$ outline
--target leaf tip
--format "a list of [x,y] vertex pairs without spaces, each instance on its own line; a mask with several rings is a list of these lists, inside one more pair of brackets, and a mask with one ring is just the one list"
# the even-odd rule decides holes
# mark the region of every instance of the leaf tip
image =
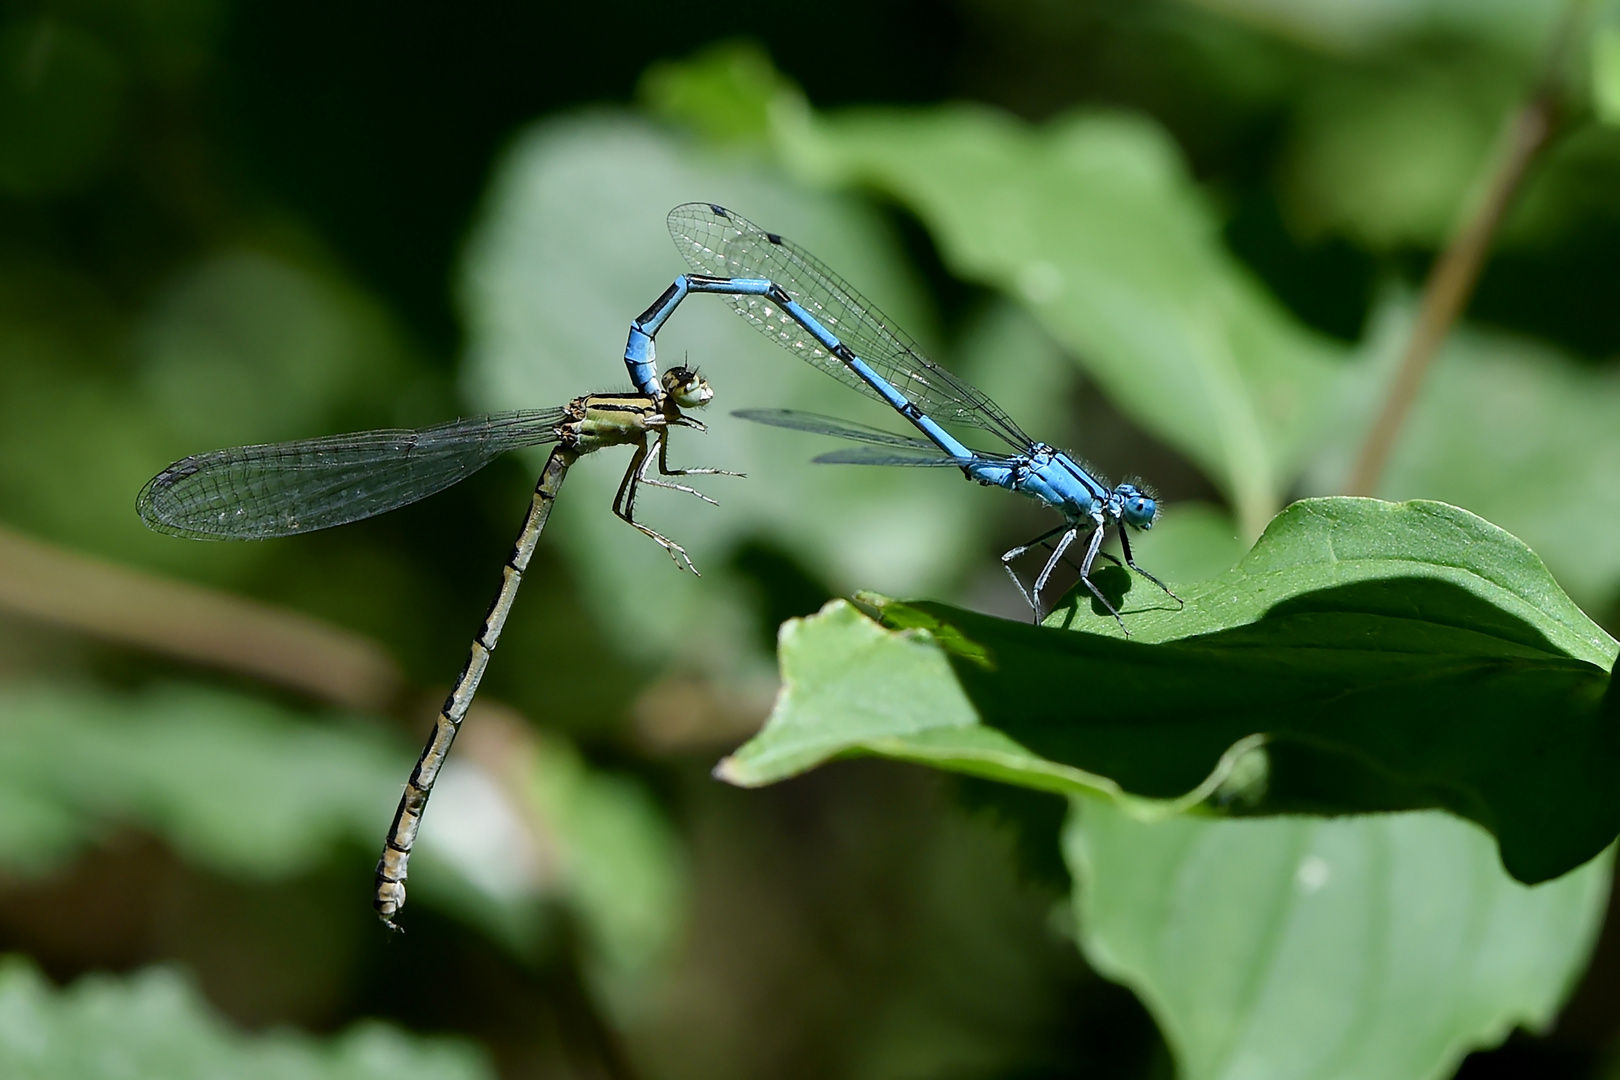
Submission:
[[714,779],[739,787],[750,787],[758,785],[751,783],[747,775],[747,771],[737,760],[737,755],[731,754],[721,759],[711,770],[711,774]]

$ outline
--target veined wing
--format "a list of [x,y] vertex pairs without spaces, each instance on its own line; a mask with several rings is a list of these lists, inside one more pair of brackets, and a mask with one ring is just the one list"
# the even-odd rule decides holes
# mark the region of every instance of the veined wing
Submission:
[[938,447],[925,439],[901,435],[879,428],[855,422],[796,410],[733,410],[732,416],[768,425],[826,435],[858,442],[922,451],[934,455],[940,455]]
[[922,467],[962,467],[965,463],[942,453],[937,447],[930,447],[928,451],[891,451],[872,446],[846,448],[825,453],[812,459],[814,463]]
[[[735,410],[733,416],[769,425],[827,435],[870,445],[827,452],[813,459],[817,463],[861,464],[894,466],[961,467],[964,461],[942,453],[934,444],[924,439],[900,435],[868,425],[795,410]],[[975,452],[975,458],[999,458],[999,455],[985,455]]]
[[[768,279],[776,283],[876,371],[937,422],[974,427],[994,435],[1020,452],[1028,449],[1032,442],[1004,411],[980,391],[926,358],[916,343],[854,289],[813,256],[775,234],[768,233],[724,208],[702,202],[677,206],[668,216],[668,228],[682,254],[697,273],[715,277]],[[765,296],[725,296],[738,313],[773,340],[854,389],[882,401],[882,397],[822,346],[820,342]]]
[[261,539],[298,534],[357,521],[415,502],[465,479],[507,450],[555,442],[563,408],[512,412],[465,419],[423,429],[377,430],[282,443],[228,448],[185,458],[164,469],[145,486],[137,498],[137,511],[148,526],[159,532],[200,539]]

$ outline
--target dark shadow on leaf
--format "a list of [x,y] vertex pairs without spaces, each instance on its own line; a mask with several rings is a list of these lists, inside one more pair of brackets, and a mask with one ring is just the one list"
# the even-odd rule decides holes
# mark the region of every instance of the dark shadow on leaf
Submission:
[[1356,583],[1307,593],[1286,600],[1270,609],[1258,625],[1264,626],[1268,620],[1318,613],[1352,613],[1381,615],[1434,628],[1444,627],[1493,638],[1552,656],[1564,655],[1539,628],[1476,595],[1446,581],[1429,578],[1394,578]]
[[1529,883],[1559,876],[1600,852],[1620,830],[1620,729],[1606,671],[1559,653],[1537,629],[1458,586],[1428,578],[1357,583],[1295,596],[1246,626],[1156,645],[1019,624],[929,603],[911,609],[946,624],[981,657],[971,662],[952,649],[954,670],[982,719],[1044,758],[1110,777],[1140,796],[1179,797],[1199,785],[1234,741],[1254,733],[1269,734],[1270,774],[1265,795],[1247,811],[1341,813],[1442,807],[1481,824],[1498,836],[1505,865],[1514,876]]
[[[1109,565],[1095,570],[1089,577],[1115,610],[1124,610],[1126,594],[1130,592],[1134,584],[1131,573],[1123,567]],[[1081,583],[1077,582],[1071,593],[1089,600],[1093,614],[1102,617],[1111,617],[1112,613]]]
[[[1154,609],[1177,610],[1180,604],[1163,590],[1121,566],[1110,564],[1093,569],[1091,580],[1120,613],[1128,618],[1131,614]],[[1090,617],[1112,619],[1113,615],[1078,579],[1051,610],[1050,624],[1060,629],[1071,629],[1084,624],[1085,617],[1079,613],[1089,607]]]

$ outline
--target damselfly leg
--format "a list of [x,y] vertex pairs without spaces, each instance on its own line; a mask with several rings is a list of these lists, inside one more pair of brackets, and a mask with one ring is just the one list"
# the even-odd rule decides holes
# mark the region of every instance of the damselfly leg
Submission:
[[[1119,535],[1124,556],[1124,564],[1134,571],[1161,588],[1164,592],[1178,603],[1179,608],[1185,608],[1185,602],[1160,579],[1139,567],[1133,560],[1128,536],[1124,530],[1120,530]],[[1116,564],[1120,561],[1115,559]]]
[[[1179,603],[1180,599],[1158,578],[1140,569],[1131,557],[1128,539],[1121,529],[1120,538],[1126,555],[1123,560],[1100,547],[1104,534],[1100,527],[1093,528],[1083,562],[1077,563],[1068,557],[1068,549],[1079,536],[1081,528],[1064,523],[1004,553],[1001,558],[1004,567],[1032,610],[1035,622],[1039,623],[1046,613],[1039,602],[1052,574],[1060,563],[1076,571],[1087,588],[1116,619],[1130,636],[1119,612],[1091,579],[1090,570],[1097,558],[1106,559],[1117,566],[1128,567],[1154,583]],[[1026,589],[1012,565],[1012,561],[1037,548],[1051,552],[1045,561],[1032,589]]]
[[[615,515],[661,546],[671,557],[678,568],[689,570],[696,576],[702,576],[682,546],[635,519],[635,501],[642,485],[685,492],[711,505],[718,505],[717,501],[690,486],[654,478],[650,472],[655,463],[661,476],[715,475],[742,476],[746,474],[710,468],[670,469],[667,462],[668,430],[651,435],[657,444],[657,453],[653,452],[651,444],[645,440],[638,445],[616,493],[613,505]],[[694,427],[704,432],[707,428],[699,422],[683,417],[674,426]]]

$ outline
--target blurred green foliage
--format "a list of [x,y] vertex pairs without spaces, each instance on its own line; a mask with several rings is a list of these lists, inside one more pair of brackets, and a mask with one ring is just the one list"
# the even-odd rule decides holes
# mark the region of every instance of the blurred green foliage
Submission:
[[[1286,516],[1247,562],[1287,553],[1274,577],[1229,570],[1286,502],[1338,491],[1388,382],[1429,260],[1470,207],[1508,111],[1527,93],[1563,9],[1537,0],[861,3],[702,12],[666,5],[416,5],[39,0],[0,12],[0,521],[65,547],[313,615],[374,638],[401,660],[411,691],[359,718],[219,671],[0,614],[0,949],[27,955],[0,976],[0,1057],[22,1075],[354,1075],[952,1077],[1445,1075],[1468,1050],[1565,1019],[1461,1068],[1586,1077],[1620,1031],[1612,946],[1595,938],[1610,877],[1605,857],[1532,890],[1507,878],[1480,829],[1437,815],[1230,822],[1121,796],[1070,810],[975,789],[966,815],[951,780],[882,762],[836,765],[773,788],[739,791],[712,782],[711,763],[757,728],[778,685],[769,645],[780,621],[862,588],[1023,617],[993,555],[1045,527],[1038,509],[942,472],[812,468],[815,442],[729,420],[732,407],[798,407],[885,423],[883,412],[761,343],[720,305],[694,298],[660,337],[666,364],[689,358],[717,387],[709,434],[675,439],[674,460],[748,472],[700,484],[721,506],[649,494],[645,516],[688,546],[706,576],[694,580],[605,512],[618,461],[575,469],[457,753],[428,815],[403,938],[386,942],[367,911],[369,867],[432,702],[455,673],[518,521],[538,460],[506,461],[429,503],[338,531],[262,545],[188,544],[144,532],[130,508],[140,484],[171,459],[210,447],[549,405],[622,383],[625,325],[683,269],[661,223],[676,202],[714,199],[809,247],[1041,438],[1078,447],[1103,474],[1157,484],[1168,511],[1136,553],[1189,598],[1188,625],[1225,632],[1336,574]],[[1409,805],[1451,805],[1502,836],[1540,804],[1523,849],[1550,874],[1602,846],[1609,715],[1595,710],[1612,645],[1620,604],[1619,346],[1620,157],[1612,3],[1591,3],[1570,54],[1561,127],[1527,179],[1467,314],[1427,381],[1378,494],[1461,505],[1525,541],[1547,566],[1481,523],[1421,539],[1386,531],[1386,575],[1451,582],[1404,653],[1361,657],[1374,667],[1465,654],[1578,671],[1580,710],[1539,697],[1434,691],[1428,766],[1408,746],[1355,743]],[[787,632],[775,748],[794,771],[855,745],[1057,791],[1117,789],[1106,768],[984,725],[949,650],[1012,647],[1038,634],[934,603],[886,610],[931,624],[946,651],[839,609]],[[1325,715],[1257,684],[1232,687],[1241,723],[1137,750],[1165,798],[1199,787],[1230,810],[1266,810],[1304,758],[1230,741],[1272,714],[1306,732]],[[1166,612],[1128,615],[1141,641],[1122,644],[1095,610],[1068,609],[1076,671],[1054,664],[1045,693],[1151,714],[1160,680],[1118,686],[1121,658],[1177,635]],[[231,1023],[307,1027],[321,1036],[235,1034],[160,964],[179,964]],[[1367,586],[1331,617],[1367,628],[1392,612]],[[1340,810],[1374,793],[1364,773],[1326,800]],[[455,1033],[488,1049],[416,1039],[399,1028]],[[1378,538],[1368,521],[1333,520],[1326,533]],[[793,682],[814,643],[824,680]],[[1242,615],[1213,602],[1248,588]],[[1078,887],[1053,878],[1060,849]]]
[[62,1080],[116,1076],[139,1080],[188,1080],[227,1076],[251,1080],[371,1080],[407,1075],[428,1080],[475,1080],[492,1075],[485,1058],[472,1047],[443,1040],[417,1040],[375,1023],[359,1026],[336,1039],[321,1041],[287,1031],[249,1038],[228,1029],[182,977],[166,969],[152,969],[124,979],[101,976],[85,979],[66,992],[55,992],[34,968],[18,957],[0,961],[0,1025],[10,1036],[0,1043],[0,1069],[18,1080]]

